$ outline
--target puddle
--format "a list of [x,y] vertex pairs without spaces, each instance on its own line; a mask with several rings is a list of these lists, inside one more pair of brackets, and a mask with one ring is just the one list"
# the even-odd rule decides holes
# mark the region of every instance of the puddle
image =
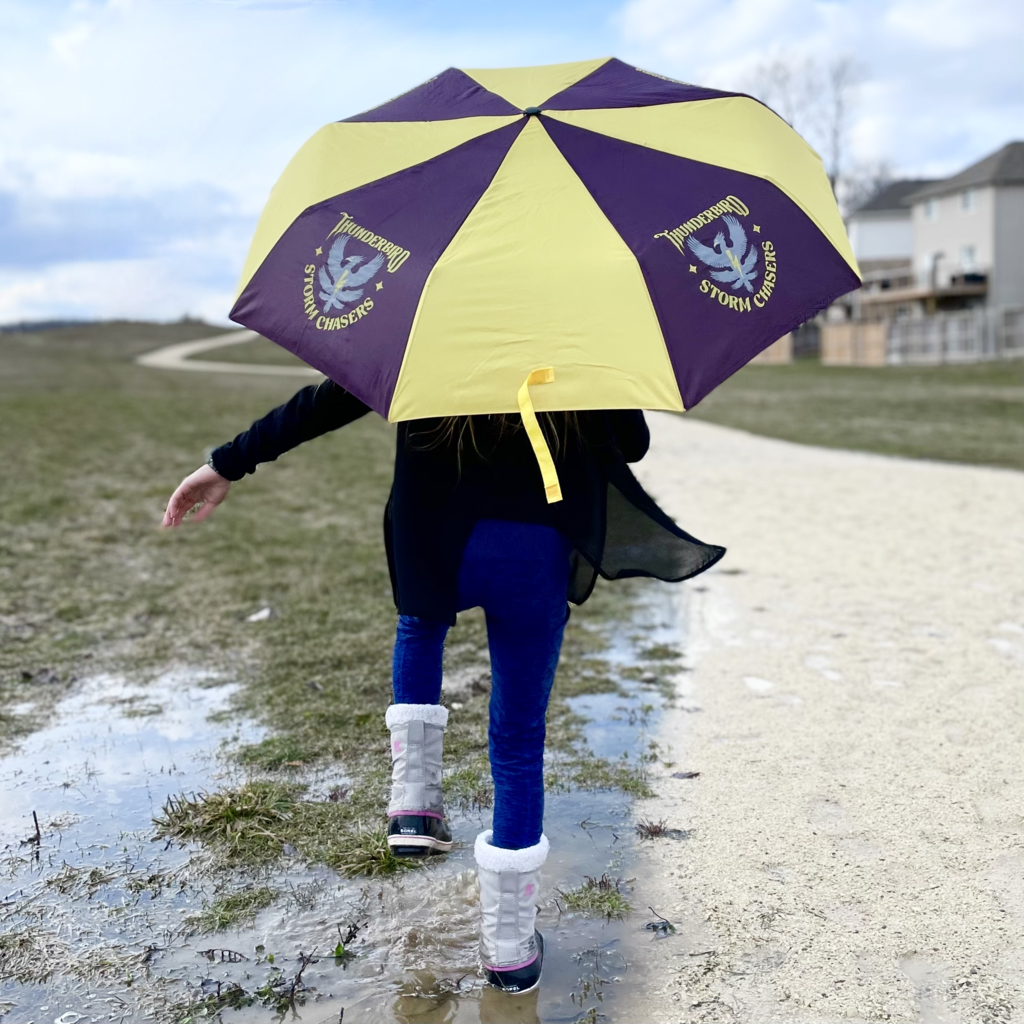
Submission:
[[[225,785],[242,777],[217,756],[223,745],[262,739],[261,730],[222,715],[237,685],[202,673],[175,672],[140,687],[107,676],[90,679],[60,705],[52,726],[27,738],[18,752],[0,762],[0,941],[30,943],[33,953],[15,950],[13,961],[29,965],[25,980],[0,984],[0,1018],[11,1024],[212,1020],[217,1012],[184,1014],[177,1010],[187,999],[236,993],[243,1005],[218,1011],[225,1024],[286,1019],[322,1024],[339,1021],[382,1022],[572,1022],[616,1019],[615,1004],[634,983],[624,951],[627,938],[643,928],[645,908],[621,923],[564,912],[558,893],[604,873],[629,880],[635,844],[629,797],[619,792],[554,793],[547,796],[545,826],[553,850],[545,869],[539,925],[547,940],[544,979],[538,992],[512,998],[485,988],[477,974],[476,893],[471,846],[477,833],[490,825],[490,811],[456,816],[451,823],[459,846],[447,857],[398,878],[343,880],[327,869],[279,869],[252,882],[274,886],[282,895],[246,925],[207,935],[189,935],[182,921],[213,896],[216,882],[194,870],[195,850],[152,842],[151,820],[169,795]],[[653,585],[642,588],[630,621],[600,627],[610,631],[610,648],[603,656],[622,691],[570,698],[571,709],[591,719],[584,732],[594,754],[635,764],[648,755],[668,681],[677,681],[684,706],[688,695],[670,653],[681,648],[681,588]],[[301,969],[299,997],[285,1015],[276,1013],[274,1003]],[[345,961],[331,955],[340,937],[355,929]],[[326,772],[309,780],[314,791],[331,782]]]
[[[152,843],[151,820],[171,793],[214,786],[227,773],[216,754],[223,742],[256,742],[263,730],[239,723],[215,724],[208,717],[224,709],[238,685],[219,681],[212,673],[173,671],[142,687],[106,675],[89,678],[58,705],[52,726],[26,737],[17,752],[0,761],[0,934],[11,940],[38,936],[31,952],[0,950],[0,956],[38,976],[47,971],[87,974],[100,958],[108,963],[107,974],[142,973],[159,948],[169,946],[189,901],[183,886],[191,851]],[[108,1015],[123,1002],[125,985],[90,985],[57,973],[47,984],[26,985],[10,981],[0,984],[0,1016],[5,1022],[55,1020],[64,1015],[63,1024],[119,1018]],[[161,892],[176,885],[182,895],[157,903],[152,888],[159,878]]]

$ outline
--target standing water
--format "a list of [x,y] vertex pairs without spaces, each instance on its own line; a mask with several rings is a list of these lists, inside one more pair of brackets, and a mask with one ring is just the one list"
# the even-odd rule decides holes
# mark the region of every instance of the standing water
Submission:
[[[92,677],[61,703],[51,726],[28,737],[18,751],[0,762],[0,1019],[16,1024],[152,1021],[169,1024],[218,1019],[237,1023],[287,1019],[311,1022],[537,1022],[615,1021],[617,999],[634,982],[623,949],[626,935],[643,927],[647,909],[618,920],[569,910],[563,894],[603,875],[627,897],[635,840],[631,798],[619,790],[578,790],[548,793],[544,829],[551,843],[537,925],[547,937],[544,975],[539,991],[515,998],[488,989],[478,975],[473,840],[489,823],[489,812],[461,813],[451,819],[457,845],[451,854],[394,877],[345,879],[325,868],[308,868],[296,860],[251,876],[248,892],[257,894],[249,919],[217,931],[204,931],[198,916],[224,889],[225,879],[204,869],[202,850],[153,841],[152,822],[169,796],[239,783],[245,777],[223,756],[234,744],[258,742],[264,733],[227,712],[236,684],[208,673],[178,670],[140,687],[109,676]],[[609,642],[601,657],[615,690],[569,697],[591,754],[637,767],[655,758],[650,737],[665,700],[678,693],[681,590],[654,584],[641,587],[629,621],[601,624]],[[331,785],[327,773],[310,779],[314,789]],[[344,940],[345,956],[332,955]]]

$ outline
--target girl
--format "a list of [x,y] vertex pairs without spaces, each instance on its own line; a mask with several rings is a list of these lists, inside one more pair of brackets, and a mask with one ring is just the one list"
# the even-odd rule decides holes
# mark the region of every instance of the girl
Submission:
[[[564,500],[548,504],[534,452],[518,415],[475,416],[399,423],[394,482],[384,515],[385,541],[398,621],[393,664],[393,702],[386,714],[393,764],[388,843],[398,857],[447,852],[453,846],[442,799],[442,744],[449,711],[440,704],[444,639],[459,611],[479,606],[485,611],[491,662],[489,753],[495,792],[492,828],[477,837],[475,847],[481,902],[480,955],[488,983],[506,992],[528,992],[540,982],[544,941],[535,927],[538,873],[549,848],[542,830],[545,715],[570,603],[581,604],[593,589],[598,573],[609,579],[641,575],[676,581],[695,575],[719,560],[725,549],[702,543],[678,528],[641,488],[625,464],[645,455],[650,437],[641,411],[615,411],[541,414],[542,426],[557,468]],[[207,518],[237,480],[299,444],[362,417],[370,408],[331,380],[305,388],[228,443],[214,450],[207,463],[183,481],[168,502],[162,525],[174,528],[196,504],[195,521]]]

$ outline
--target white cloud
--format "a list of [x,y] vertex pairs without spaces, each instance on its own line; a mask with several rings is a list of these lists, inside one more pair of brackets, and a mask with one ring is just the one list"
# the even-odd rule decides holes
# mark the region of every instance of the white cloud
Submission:
[[255,218],[239,213],[233,194],[211,186],[198,184],[177,189],[164,190],[145,196],[136,195],[62,198],[56,199],[35,194],[0,193],[0,266],[43,266],[54,262],[150,256],[184,243],[200,245],[230,234],[243,247],[255,225]]
[[233,301],[235,277],[226,270],[236,262],[223,246],[206,245],[145,258],[61,263],[26,269],[0,269],[0,323],[53,319],[129,318],[155,320],[175,320],[187,314],[222,323]]
[[[0,259],[0,322],[40,317],[143,315],[165,318],[191,311],[224,322],[255,220],[275,179],[301,143],[323,124],[371,107],[417,84],[451,63],[517,63],[511,52],[523,42],[514,33],[482,37],[463,32],[408,32],[399,21],[379,22],[353,4],[229,3],[79,2],[55,11],[53,4],[0,11],[0,244],[7,246]],[[205,232],[178,200],[178,227],[157,216],[166,199],[190,192],[226,195]],[[173,239],[192,238],[197,249],[190,266],[151,243],[155,224]],[[58,261],[39,276],[40,253],[59,254],[62,231],[83,262]],[[83,234],[93,231],[91,256]]]
[[797,62],[810,57],[823,62],[850,54],[866,72],[851,133],[857,159],[888,160],[906,174],[954,172],[1021,134],[1021,47],[1023,38],[1019,0],[993,0],[969,5],[955,0],[723,0],[710,4],[688,0],[628,0],[615,19],[634,62],[683,79],[721,88],[744,89],[757,65],[782,57]]
[[514,9],[459,0],[391,0],[386,4],[276,0],[9,0],[0,3],[0,241],[0,322],[31,317],[141,315],[174,317],[190,311],[224,320],[252,225],[274,180],[301,143],[323,124],[378,104],[449,66],[508,66],[578,59],[611,52],[655,71],[717,87],[740,88],[758,63],[778,55],[859,56],[869,71],[851,136],[860,159],[888,158],[906,173],[949,173],[1020,133],[1021,23],[1018,0],[991,0],[971,6],[948,0],[630,0],[614,11],[609,0],[565,0],[559,7],[523,0]]
[[272,182],[299,145],[324,123],[364,110],[428,78],[455,59],[471,56],[499,64],[517,46],[515,36],[480,37],[471,33],[407,31],[399,20],[380,21],[359,5],[339,5],[169,3],[143,0],[136,3],[86,4],[67,11],[44,42],[37,31],[25,33],[24,46],[0,42],[0,94],[18,98],[0,117],[5,143],[0,176],[10,175],[10,163],[37,176],[37,187],[92,188],[93,176],[82,157],[88,153],[93,168],[108,165],[116,174],[109,191],[173,187],[188,181],[226,183],[255,210],[261,205]]
[[982,58],[980,50],[999,36],[1020,28],[1020,5],[994,2],[967,4],[959,0],[896,0],[883,12],[884,23],[894,36],[910,44],[939,53],[946,52],[979,50],[977,57]]

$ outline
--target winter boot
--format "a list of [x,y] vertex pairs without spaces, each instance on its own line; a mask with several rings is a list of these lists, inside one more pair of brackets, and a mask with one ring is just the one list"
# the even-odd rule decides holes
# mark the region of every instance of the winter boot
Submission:
[[535,928],[540,867],[546,859],[549,847],[547,838],[542,835],[537,845],[519,850],[506,850],[491,845],[492,831],[488,830],[478,836],[475,843],[475,857],[478,869],[481,909],[481,929],[480,952],[487,982],[502,991],[519,994],[530,991],[538,986],[542,969],[544,950],[543,938]]
[[391,795],[388,810],[389,821],[388,844],[395,856],[417,856],[448,852],[452,845],[452,836],[444,817],[441,780],[443,737],[448,718],[448,710],[440,705],[392,704],[386,712],[386,724],[390,730],[393,765]]

